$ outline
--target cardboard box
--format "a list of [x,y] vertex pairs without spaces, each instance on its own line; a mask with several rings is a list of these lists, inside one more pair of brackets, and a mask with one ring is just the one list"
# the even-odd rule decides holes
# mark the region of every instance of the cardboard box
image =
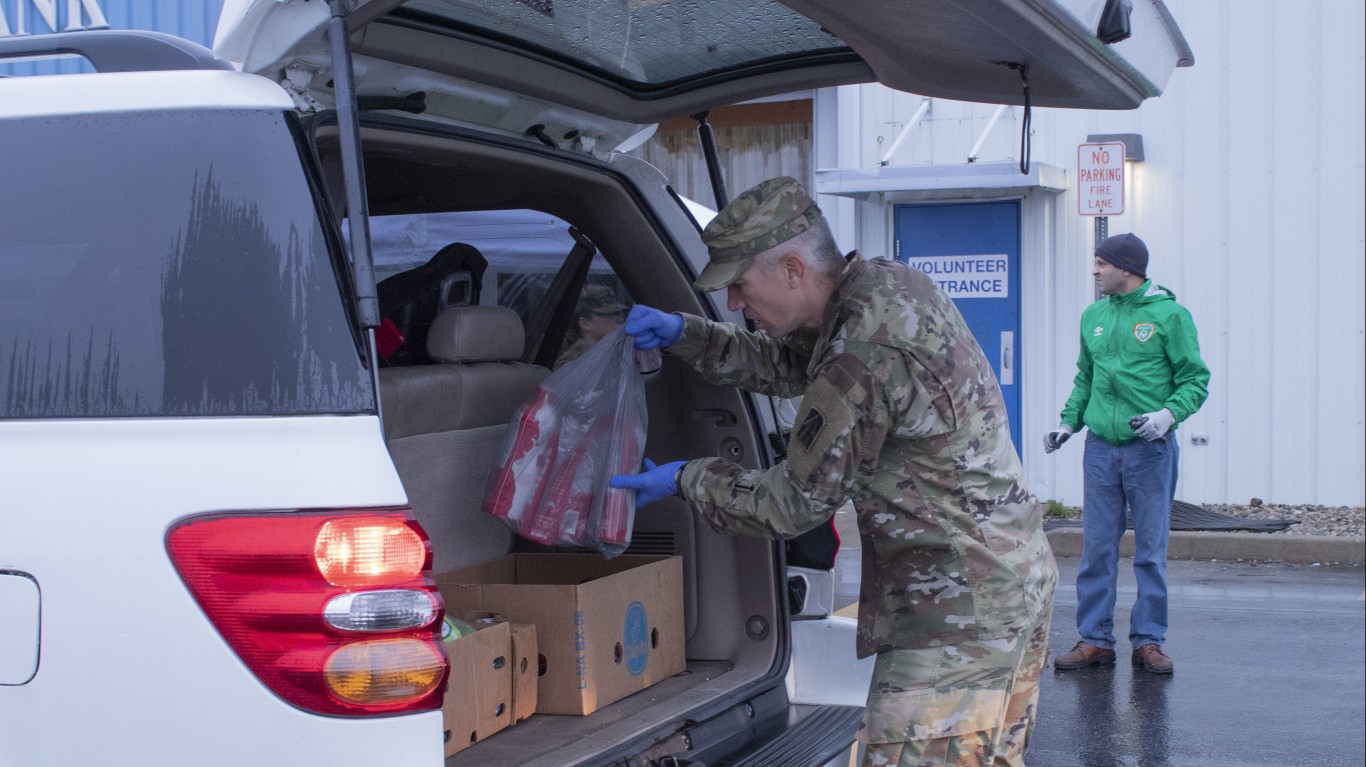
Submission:
[[608,560],[593,554],[515,554],[493,561],[440,574],[436,578],[449,608],[496,612],[512,622],[535,624],[539,652],[545,659],[545,674],[539,678],[537,712],[585,715],[685,670],[681,558],[625,555]]
[[499,622],[454,641],[444,643],[450,663],[450,672],[442,708],[446,757],[451,755],[509,726],[512,722],[512,707],[513,675],[511,625]]
[[445,644],[451,668],[442,709],[446,757],[529,717],[537,708],[537,640],[535,626],[502,622],[488,624],[476,622],[476,618],[488,613],[472,614],[448,607],[448,613],[479,627],[474,634]]

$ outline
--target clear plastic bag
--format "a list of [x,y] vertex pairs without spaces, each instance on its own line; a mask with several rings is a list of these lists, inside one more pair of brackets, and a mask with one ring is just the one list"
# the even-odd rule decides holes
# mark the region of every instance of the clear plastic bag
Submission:
[[648,425],[643,373],[660,367],[657,350],[647,359],[633,349],[632,339],[618,328],[577,358],[550,374],[518,410],[505,435],[485,492],[485,512],[504,520],[518,536],[537,543],[592,548],[609,558],[621,553],[630,543],[635,507],[635,492],[609,487],[612,475],[639,472]]

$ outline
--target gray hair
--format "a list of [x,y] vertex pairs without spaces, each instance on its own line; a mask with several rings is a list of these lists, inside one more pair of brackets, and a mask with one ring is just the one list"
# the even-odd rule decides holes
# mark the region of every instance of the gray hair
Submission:
[[838,282],[846,265],[845,258],[834,239],[827,223],[822,219],[819,223],[777,246],[757,255],[756,260],[762,270],[766,272],[772,269],[783,255],[790,252],[795,252],[803,258],[809,267],[815,271],[817,278],[832,285]]

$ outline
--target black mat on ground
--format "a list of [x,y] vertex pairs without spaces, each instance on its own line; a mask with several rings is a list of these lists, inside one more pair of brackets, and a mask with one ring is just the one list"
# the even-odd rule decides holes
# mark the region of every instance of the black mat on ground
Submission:
[[[1169,529],[1176,531],[1227,531],[1276,532],[1284,530],[1297,522],[1284,520],[1242,519],[1217,513],[1196,504],[1174,500],[1171,513]],[[1074,520],[1045,520],[1045,530],[1066,527],[1081,527],[1081,519]],[[1127,529],[1133,529],[1131,515],[1128,519]]]

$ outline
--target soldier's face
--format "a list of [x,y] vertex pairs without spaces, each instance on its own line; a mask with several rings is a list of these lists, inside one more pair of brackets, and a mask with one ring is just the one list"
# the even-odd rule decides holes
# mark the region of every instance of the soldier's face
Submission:
[[790,282],[783,274],[782,264],[767,266],[756,260],[738,279],[727,288],[728,307],[733,311],[740,311],[760,330],[775,338],[782,338],[794,331],[802,324],[796,313],[800,308]]
[[1114,266],[1100,258],[1096,258],[1093,273],[1097,288],[1102,295],[1113,295],[1125,293],[1129,278],[1129,273]]
[[589,313],[587,317],[579,317],[579,327],[582,336],[591,342],[595,343],[617,328],[622,326],[625,322],[627,311],[623,310],[617,312],[601,313],[594,311]]

